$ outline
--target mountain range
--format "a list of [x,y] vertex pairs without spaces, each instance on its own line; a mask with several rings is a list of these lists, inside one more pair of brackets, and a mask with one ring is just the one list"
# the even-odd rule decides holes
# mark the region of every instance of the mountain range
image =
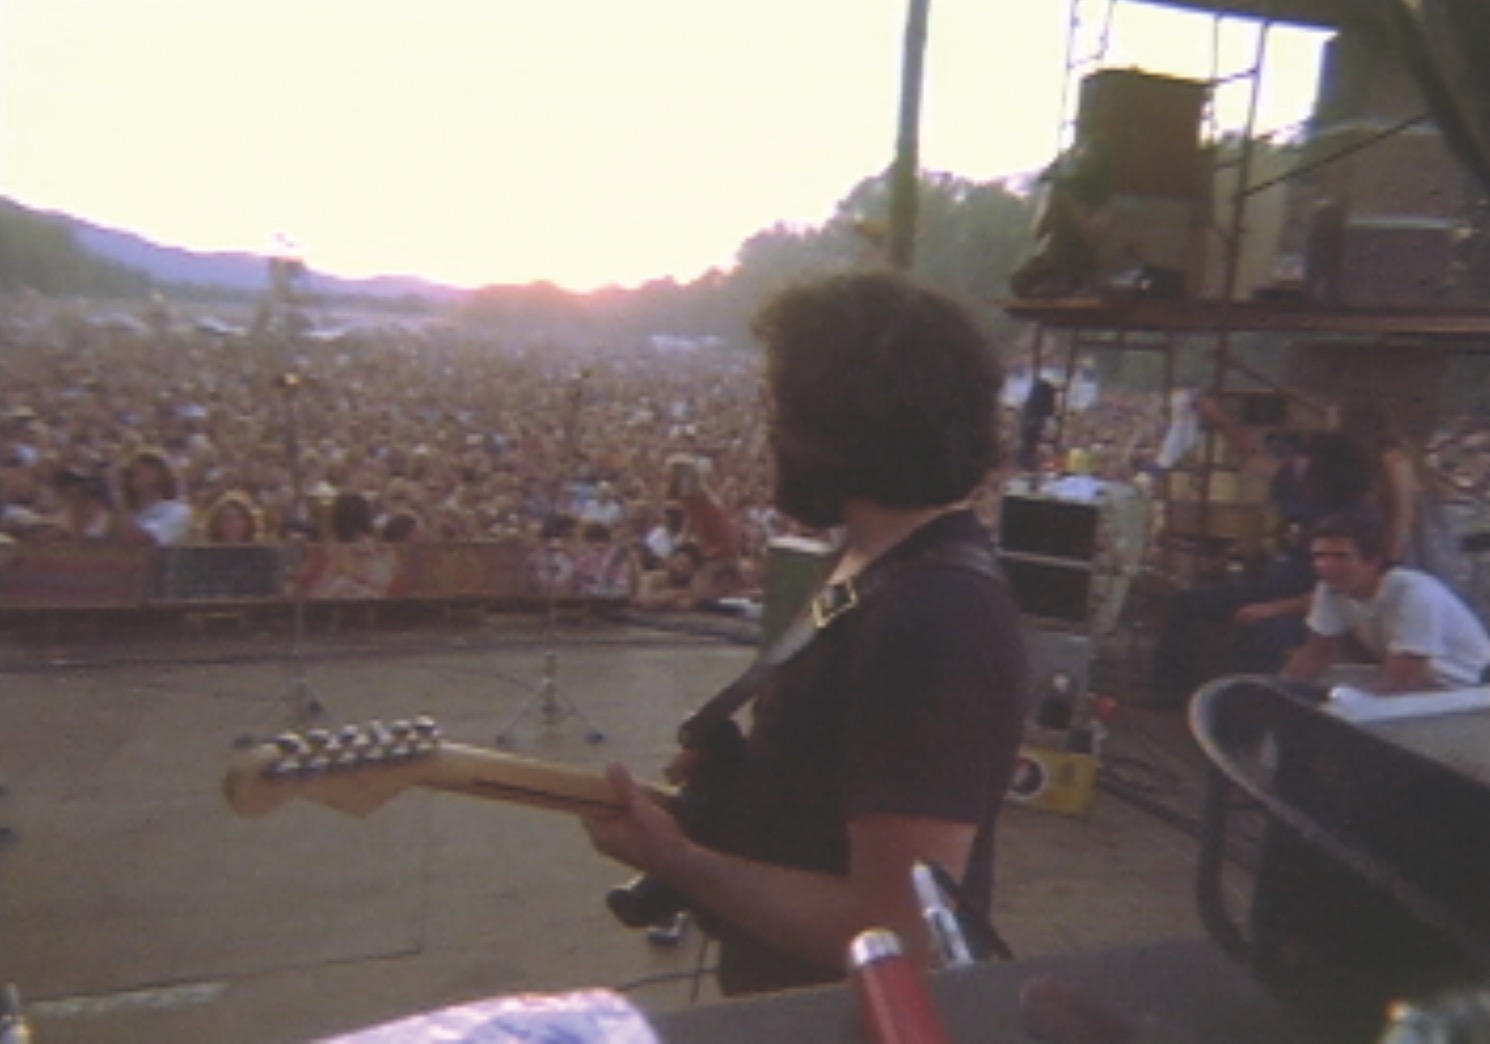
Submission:
[[[110,228],[55,211],[37,211],[6,200],[11,205],[70,229],[74,242],[83,251],[141,273],[162,284],[193,285],[254,294],[263,292],[268,283],[268,257],[247,252],[199,252],[157,243],[131,232]],[[298,284],[302,291],[321,297],[355,296],[383,298],[421,297],[432,303],[458,300],[467,291],[411,276],[391,275],[353,279],[308,270]]]

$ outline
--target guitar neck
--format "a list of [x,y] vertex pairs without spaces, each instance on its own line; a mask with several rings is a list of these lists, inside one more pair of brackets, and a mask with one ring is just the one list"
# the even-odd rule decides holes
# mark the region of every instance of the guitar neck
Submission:
[[[580,815],[590,815],[619,810],[621,805],[608,780],[597,772],[444,741],[433,722],[423,719],[413,723],[399,722],[388,728],[376,722],[366,728],[348,727],[334,734],[321,730],[300,734],[289,733],[237,753],[223,784],[229,803],[243,815],[261,815],[294,798],[316,801],[349,814],[365,815],[409,788],[425,788]],[[666,807],[673,795],[666,787],[646,786],[649,797]]]
[[[618,811],[621,806],[608,781],[601,775],[554,763],[518,757],[476,747],[446,743],[440,746],[438,756],[427,765],[421,783],[432,789],[581,815]],[[659,788],[648,788],[649,794],[660,803],[666,803],[667,795]]]

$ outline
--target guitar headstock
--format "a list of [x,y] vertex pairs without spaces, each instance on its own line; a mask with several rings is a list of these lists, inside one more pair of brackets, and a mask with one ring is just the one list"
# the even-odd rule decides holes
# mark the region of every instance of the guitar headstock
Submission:
[[224,781],[224,793],[230,805],[241,815],[259,817],[295,797],[313,800],[348,814],[363,816],[426,778],[430,761],[436,756],[442,743],[439,728],[431,718],[421,717],[412,720],[348,725],[334,731],[323,729],[283,733],[268,741],[247,743],[235,753]]

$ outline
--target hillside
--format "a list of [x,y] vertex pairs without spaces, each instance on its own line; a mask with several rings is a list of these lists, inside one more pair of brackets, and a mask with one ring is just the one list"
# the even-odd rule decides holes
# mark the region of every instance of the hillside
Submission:
[[[153,289],[190,287],[236,295],[262,294],[267,284],[267,257],[245,252],[197,252],[156,243],[130,232],[112,229],[60,213],[36,210],[0,197],[0,288],[17,289],[24,286],[46,294],[87,294],[103,290],[131,295],[144,295]],[[420,297],[431,302],[450,302],[464,297],[464,291],[412,277],[391,275],[365,279],[345,279],[312,270],[300,285],[305,292],[322,297],[358,296],[384,298]]]

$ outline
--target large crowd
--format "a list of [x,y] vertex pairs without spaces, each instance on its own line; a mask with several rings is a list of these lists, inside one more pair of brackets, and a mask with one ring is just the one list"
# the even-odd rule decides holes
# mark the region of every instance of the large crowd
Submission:
[[[732,557],[737,586],[749,586],[767,541],[787,528],[772,509],[754,353],[686,342],[581,346],[542,338],[520,343],[437,324],[372,327],[335,339],[250,337],[176,322],[154,329],[37,313],[8,319],[3,354],[0,530],[9,541],[146,538],[156,543],[278,541],[297,534],[316,540],[456,541],[572,537],[634,551],[639,568],[660,573],[675,551],[697,554],[697,511],[678,518],[679,490],[669,488],[669,467],[681,459],[696,461],[700,493],[731,522],[725,545],[701,550]],[[164,500],[182,505],[180,525],[142,534],[139,525],[142,474],[163,487]],[[73,506],[91,500],[94,512]]]
[[[338,338],[269,338],[158,315],[154,323],[92,321],[44,302],[9,302],[1,315],[0,540],[116,539],[158,543],[236,543],[287,539],[408,541],[565,540],[614,564],[615,588],[655,605],[680,605],[758,588],[768,540],[795,530],[772,506],[758,356],[751,350],[672,339],[646,343],[583,343],[541,337],[514,339],[444,324],[373,326]],[[1148,481],[1165,435],[1160,393],[1102,392],[1045,425],[1036,466],[1049,471],[1074,467],[1109,479]],[[1482,499],[1490,482],[1490,432],[1457,421],[1432,460]],[[1010,442],[1017,441],[1019,403],[1009,402]],[[677,487],[684,478],[698,487],[690,502]],[[984,505],[991,524],[997,508],[991,496]]]

